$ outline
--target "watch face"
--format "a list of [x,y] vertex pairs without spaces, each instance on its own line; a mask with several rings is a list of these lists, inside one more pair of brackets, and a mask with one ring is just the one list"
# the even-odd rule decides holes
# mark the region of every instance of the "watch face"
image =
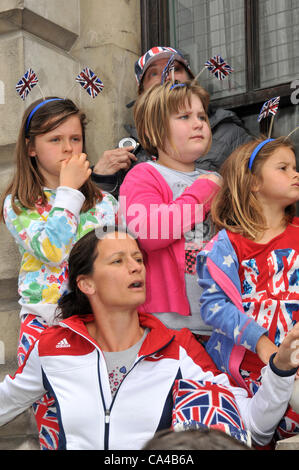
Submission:
[[125,147],[134,146],[134,149],[137,145],[137,143],[133,138],[127,137],[125,137],[119,141],[119,148]]

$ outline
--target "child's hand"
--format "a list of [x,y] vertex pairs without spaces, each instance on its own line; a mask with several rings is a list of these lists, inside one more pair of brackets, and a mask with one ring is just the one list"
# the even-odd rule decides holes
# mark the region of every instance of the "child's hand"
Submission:
[[201,175],[196,179],[208,179],[212,181],[220,186],[222,185],[222,178],[214,173],[208,173],[206,174]]
[[297,323],[293,328],[287,335],[279,347],[276,355],[274,358],[273,362],[276,367],[281,370],[289,370],[299,366],[299,323]]
[[79,155],[73,155],[68,159],[63,161],[61,165],[60,176],[60,186],[67,186],[75,189],[79,189],[87,180],[91,174],[91,170],[89,167],[89,163],[86,154],[83,153]]

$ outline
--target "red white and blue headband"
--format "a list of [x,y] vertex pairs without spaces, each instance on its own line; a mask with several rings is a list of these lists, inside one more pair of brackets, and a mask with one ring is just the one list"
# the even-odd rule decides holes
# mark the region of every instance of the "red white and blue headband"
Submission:
[[[26,123],[26,135],[28,132],[31,120],[36,111],[45,104],[51,101],[64,100],[61,98],[55,98],[46,100],[44,94],[41,89],[38,82],[39,82],[37,74],[30,67],[21,78],[16,85],[16,90],[19,95],[24,101],[33,88],[37,85],[39,89],[43,99],[31,112],[28,117]],[[75,81],[81,85],[83,89],[85,89],[90,96],[94,98],[103,90],[104,86],[103,82],[99,78],[89,67],[85,67],[76,78]],[[72,88],[75,86],[74,84]]]
[[[103,90],[104,86],[103,82],[99,78],[89,67],[85,67],[79,74],[76,78],[75,81],[81,85],[83,89],[85,89],[90,96],[94,98]],[[38,75],[33,71],[30,67],[21,78],[16,85],[16,90],[19,96],[24,100],[26,99],[28,95],[37,84],[43,99],[45,100],[45,97],[39,85]]]

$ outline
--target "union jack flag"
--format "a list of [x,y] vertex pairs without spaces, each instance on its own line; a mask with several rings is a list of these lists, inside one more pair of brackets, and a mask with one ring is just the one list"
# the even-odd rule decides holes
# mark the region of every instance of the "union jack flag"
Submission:
[[94,98],[103,90],[104,86],[102,82],[92,70],[88,67],[85,67],[76,78],[76,80],[88,93],[92,98]]
[[33,404],[32,406],[36,421],[39,433],[39,442],[41,450],[57,450],[59,441],[59,426],[57,413],[56,402],[54,398],[48,393],[46,393],[41,400]]
[[258,117],[258,122],[267,117],[269,114],[276,115],[279,106],[280,96],[273,98],[265,102],[262,107]]
[[16,85],[16,90],[17,92],[24,101],[32,89],[38,82],[38,78],[35,72],[30,68],[25,72],[25,73],[23,77],[20,79]]
[[35,342],[42,332],[47,326],[43,323],[42,323],[33,315],[28,314],[23,316],[21,327],[19,342],[18,349],[18,364],[20,367],[23,363],[28,352],[30,348]]
[[173,391],[174,408],[173,411],[173,427],[177,422],[192,421],[196,421],[207,426],[222,424],[228,424],[238,429],[244,430],[245,428],[232,392],[224,386],[215,383],[182,379],[176,381]]
[[205,66],[217,79],[221,80],[225,79],[228,75],[234,71],[233,69],[220,55],[216,55],[205,62]]
[[[58,448],[59,432],[59,425],[57,416],[57,412],[55,400],[50,394],[46,393],[42,398],[33,404],[33,410],[35,417],[39,434],[39,441],[41,450],[55,450]],[[21,329],[18,350],[18,365],[22,366],[30,349],[38,339],[41,334],[47,327],[46,322],[30,314],[27,314],[22,317]]]
[[298,436],[299,432],[299,415],[289,406],[287,410],[285,415],[280,422],[276,430],[277,436],[278,434],[279,439],[284,439],[296,436]]
[[173,54],[170,58],[165,67],[162,73],[161,82],[161,84],[165,83],[165,82],[167,79],[172,70],[174,70],[175,66],[174,61],[175,63],[175,55]]

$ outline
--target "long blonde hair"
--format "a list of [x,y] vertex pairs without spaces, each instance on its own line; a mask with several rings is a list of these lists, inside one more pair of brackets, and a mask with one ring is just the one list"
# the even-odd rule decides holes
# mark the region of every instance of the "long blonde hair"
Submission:
[[[43,105],[32,117],[28,131],[26,128],[28,117],[33,109],[44,100],[38,100],[31,104],[25,112],[22,121],[16,146],[15,153],[16,169],[12,180],[4,192],[1,196],[0,215],[3,221],[3,207],[4,201],[7,195],[11,194],[12,206],[13,209],[18,215],[21,211],[19,205],[33,210],[36,202],[41,198],[43,204],[48,203],[43,189],[45,182],[39,170],[34,157],[29,157],[28,151],[30,143],[34,143],[35,136],[47,133],[56,128],[71,116],[76,115],[79,117],[82,129],[83,143],[83,152],[85,152],[85,135],[86,117],[71,100],[56,100],[56,99]],[[97,201],[102,201],[102,193],[89,178],[80,189],[86,198],[82,208],[83,212],[93,208]]]
[[205,113],[207,114],[209,102],[209,93],[197,83],[189,82],[178,84],[173,87],[173,83],[168,81],[162,85],[158,84],[154,85],[137,98],[134,108],[134,119],[139,141],[144,149],[153,155],[156,155],[158,149],[165,151],[166,140],[168,140],[172,146],[169,124],[169,117],[173,114],[180,112],[185,106],[187,102],[191,107],[191,98],[193,94],[201,100]]
[[[267,229],[266,223],[261,206],[255,194],[252,190],[254,184],[260,180],[262,167],[266,160],[272,155],[274,151],[281,147],[285,147],[290,149],[295,153],[294,145],[285,137],[280,137],[269,142],[261,148],[256,157],[250,170],[248,166],[249,160],[252,153],[259,143],[264,141],[266,137],[261,137],[244,144],[239,147],[227,158],[222,167],[221,172],[223,179],[223,183],[221,188],[213,200],[211,208],[211,216],[217,230],[224,228],[232,232],[239,233],[248,238],[255,239],[257,235],[263,232]],[[295,203],[285,208],[286,223],[290,222],[295,214]]]

